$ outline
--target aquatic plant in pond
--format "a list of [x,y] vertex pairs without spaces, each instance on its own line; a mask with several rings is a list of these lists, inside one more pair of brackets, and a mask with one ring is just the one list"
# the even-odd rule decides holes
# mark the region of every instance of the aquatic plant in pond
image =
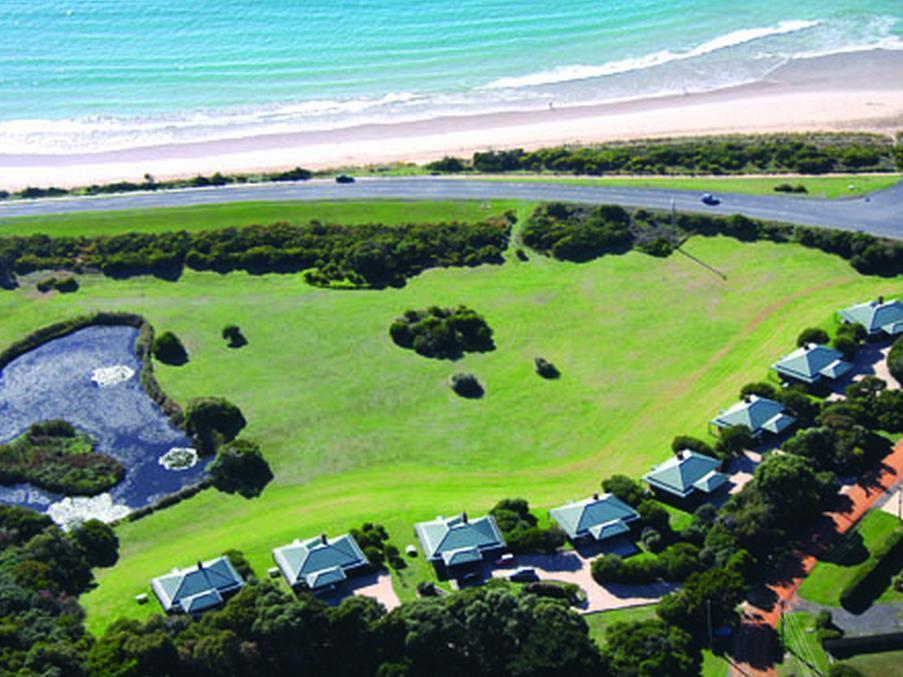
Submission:
[[110,522],[125,517],[130,511],[129,507],[115,503],[109,493],[106,493],[91,497],[67,497],[50,505],[47,510],[47,514],[57,523],[67,528],[90,519],[98,519],[105,522]]
[[[130,326],[92,326],[46,343],[16,358],[0,371],[0,445],[20,436],[34,423],[51,419],[64,419],[97,441],[96,451],[107,454],[121,463],[126,470],[123,480],[108,492],[109,506],[98,496],[95,501],[61,501],[62,497],[25,484],[0,487],[0,502],[29,506],[54,515],[78,514],[80,518],[122,516],[121,512],[145,506],[196,482],[203,478],[206,460],[179,471],[166,469],[158,460],[173,448],[188,448],[192,444],[183,432],[174,427],[145,391],[139,377],[143,368],[134,348],[139,331]],[[127,369],[133,375],[123,381]]]
[[185,470],[195,466],[199,459],[198,453],[194,448],[178,447],[174,447],[158,459],[159,464],[168,470]]

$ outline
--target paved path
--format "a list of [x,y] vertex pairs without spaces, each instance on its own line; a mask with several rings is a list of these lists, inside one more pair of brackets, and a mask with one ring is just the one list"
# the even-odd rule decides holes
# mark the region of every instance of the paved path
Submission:
[[[663,583],[636,585],[610,584],[603,587],[593,579],[591,573],[591,560],[574,551],[569,551],[548,555],[521,555],[517,557],[516,566],[529,566],[537,570],[540,580],[549,580],[576,584],[587,594],[587,603],[576,609],[579,613],[587,614],[657,603],[665,595],[679,587],[675,584]],[[505,579],[513,569],[493,569],[492,576]]]
[[774,675],[775,671],[768,661],[762,660],[768,655],[772,631],[778,627],[781,605],[790,605],[794,602],[798,588],[823,554],[828,551],[833,543],[857,523],[903,476],[903,440],[890,455],[885,458],[879,470],[859,483],[845,488],[841,492],[848,501],[847,507],[841,511],[828,513],[824,525],[814,532],[808,545],[795,553],[783,566],[784,575],[779,577],[779,581],[768,586],[765,596],[769,602],[755,608],[749,607],[758,617],[752,620],[745,619],[738,636],[736,650],[738,664],[732,668],[732,675]]
[[110,196],[76,197],[7,201],[0,204],[0,218],[81,212],[155,208],[252,201],[363,199],[383,198],[445,200],[468,199],[514,199],[619,204],[632,207],[670,209],[672,204],[679,210],[726,215],[740,213],[750,217],[851,230],[861,230],[877,235],[903,239],[903,183],[863,198],[834,200],[777,195],[719,194],[722,203],[714,208],[701,205],[697,191],[628,187],[580,185],[536,181],[496,180],[489,181],[444,177],[385,177],[358,179],[354,184],[337,184],[332,180],[321,179],[304,182],[243,185],[122,194]]
[[899,602],[875,604],[862,613],[858,614],[851,613],[842,607],[835,607],[820,605],[799,598],[794,600],[793,607],[795,611],[805,611],[816,614],[824,609],[832,613],[832,622],[843,630],[846,637],[897,632],[903,631],[903,603]]

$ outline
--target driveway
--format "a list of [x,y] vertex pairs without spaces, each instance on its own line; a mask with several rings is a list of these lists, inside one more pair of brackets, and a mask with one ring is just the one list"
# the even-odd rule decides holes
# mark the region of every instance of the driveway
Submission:
[[[632,585],[610,584],[601,587],[592,577],[590,568],[591,560],[574,551],[569,551],[548,555],[521,555],[516,558],[516,565],[534,567],[541,580],[545,580],[576,584],[587,594],[587,602],[576,610],[580,613],[586,614],[657,603],[666,594],[678,588],[677,584],[661,583],[645,585]],[[495,568],[492,573],[494,577],[505,578],[511,573],[512,569]]]
[[340,588],[328,595],[323,595],[323,600],[333,604],[338,604],[343,599],[352,595],[359,595],[371,597],[379,601],[389,612],[402,604],[392,586],[391,576],[388,572],[382,571],[377,573],[354,577],[346,581]]

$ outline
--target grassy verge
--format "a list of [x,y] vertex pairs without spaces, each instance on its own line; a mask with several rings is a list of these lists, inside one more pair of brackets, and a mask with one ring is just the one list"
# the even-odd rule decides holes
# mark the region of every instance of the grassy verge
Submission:
[[[854,576],[859,569],[872,566],[873,562],[871,551],[889,532],[899,525],[897,518],[878,509],[867,513],[855,530],[849,531],[826,556],[813,569],[799,589],[799,593],[803,598],[813,602],[829,606],[840,606],[839,596],[841,591]],[[903,601],[903,593],[898,593],[890,588],[880,597],[880,601]]]
[[784,624],[784,639],[786,650],[783,663],[777,666],[777,674],[798,677],[815,677],[825,673],[829,664],[829,659],[818,640],[815,630],[815,616],[804,611],[785,614]]
[[329,223],[353,224],[374,223],[396,224],[453,221],[474,222],[515,207],[518,203],[510,201],[386,201],[339,201],[243,202],[185,207],[81,213],[49,216],[0,219],[0,236],[42,234],[57,236],[113,235],[130,232],[200,231],[209,229],[279,222],[306,224],[313,220]]
[[[128,310],[143,314],[159,330],[174,330],[187,346],[192,359],[186,366],[155,369],[164,390],[181,403],[196,395],[221,394],[240,405],[250,423],[246,434],[260,440],[276,479],[253,501],[208,490],[137,522],[118,526],[122,558],[114,568],[98,572],[98,587],[83,597],[91,630],[98,631],[119,615],[139,617],[156,611],[156,605],[137,606],[132,600],[160,572],[237,547],[259,572],[271,565],[270,549],[299,537],[344,531],[367,520],[383,523],[399,548],[413,541],[413,522],[464,509],[478,515],[504,496],[524,496],[538,512],[598,489],[601,477],[620,472],[636,476],[667,456],[674,434],[706,435],[706,420],[731,401],[742,384],[765,376],[769,364],[791,346],[800,327],[822,322],[835,309],[859,299],[897,292],[901,282],[860,276],[840,259],[794,245],[744,244],[725,238],[693,238],[687,250],[728,274],[726,282],[684,256],[658,259],[635,252],[578,265],[532,255],[528,263],[511,258],[505,265],[427,271],[400,289],[351,292],[310,288],[297,276],[200,273],[189,271],[176,283],[150,278],[114,280],[84,275],[79,294],[42,296],[27,288],[0,294],[0,346],[50,322],[95,310]],[[463,303],[483,314],[495,331],[496,351],[468,356],[456,362],[429,360],[396,347],[387,334],[390,322],[406,309]],[[456,397],[445,384],[454,371],[472,371],[487,387],[487,396],[477,402]],[[433,576],[424,562],[409,559],[410,567],[394,577],[399,595],[410,599],[417,581]],[[219,332],[228,323],[238,324],[250,343],[240,350],[228,350]],[[533,373],[534,356],[543,355],[561,368],[562,378],[547,382]]]

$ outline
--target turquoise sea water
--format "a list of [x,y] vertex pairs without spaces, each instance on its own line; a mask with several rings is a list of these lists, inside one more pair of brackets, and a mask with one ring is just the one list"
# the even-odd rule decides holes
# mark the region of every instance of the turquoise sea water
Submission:
[[296,0],[0,0],[0,152],[91,150],[282,131],[338,127],[366,122],[425,118],[437,115],[539,108],[626,99],[675,92],[707,90],[755,80],[793,57],[876,47],[903,48],[903,0],[568,0]]

